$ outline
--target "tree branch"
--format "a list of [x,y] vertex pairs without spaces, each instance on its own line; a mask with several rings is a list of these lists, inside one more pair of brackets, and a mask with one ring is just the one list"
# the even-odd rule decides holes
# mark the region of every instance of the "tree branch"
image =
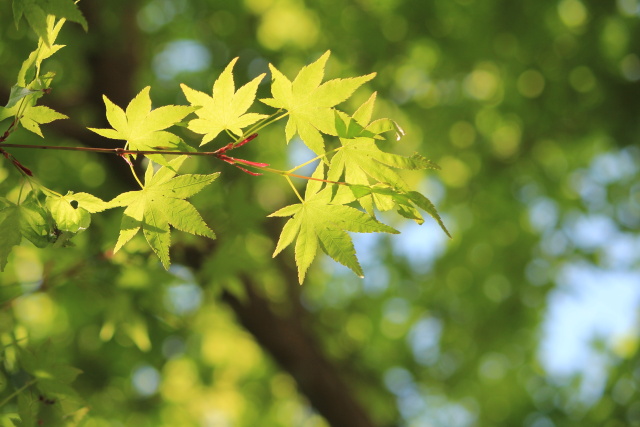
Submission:
[[320,346],[311,333],[293,319],[276,315],[270,307],[269,302],[255,292],[252,285],[244,280],[247,298],[242,301],[226,291],[221,298],[233,309],[240,322],[272,356],[296,381],[299,387],[319,413],[334,427],[371,427],[375,424],[353,396],[350,389],[334,365],[325,357]]
[[[234,312],[240,322],[244,327],[287,373],[292,376],[298,385],[300,392],[306,396],[313,407],[334,427],[375,427],[373,420],[354,396],[351,388],[343,379],[346,373],[339,370],[336,364],[327,358],[313,332],[307,326],[308,313],[300,302],[296,271],[289,268],[282,261],[279,265],[289,292],[289,310],[274,310],[270,301],[256,292],[257,285],[251,277],[241,276],[246,298],[240,299],[228,291],[223,292],[221,298]],[[207,257],[215,248],[216,242],[209,242],[206,248],[188,246],[174,247],[173,259],[197,271],[201,269]]]

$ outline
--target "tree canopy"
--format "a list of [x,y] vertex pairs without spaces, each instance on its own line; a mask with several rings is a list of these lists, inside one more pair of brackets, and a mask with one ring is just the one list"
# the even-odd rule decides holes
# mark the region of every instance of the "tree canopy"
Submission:
[[[115,0],[108,2],[58,0],[0,1],[0,126],[2,157],[0,168],[0,304],[0,421],[1,425],[280,426],[615,426],[640,425],[637,322],[640,210],[638,112],[640,95],[639,2],[460,0],[317,1],[283,0]],[[575,312],[565,296],[600,298],[586,307],[601,315],[595,326],[564,324]],[[563,362],[568,342],[582,336],[582,360]],[[11,147],[7,144],[99,148],[109,153]],[[23,178],[30,173],[47,189],[40,196]],[[624,329],[614,335],[608,327],[617,314]],[[183,155],[164,156],[158,149]]]

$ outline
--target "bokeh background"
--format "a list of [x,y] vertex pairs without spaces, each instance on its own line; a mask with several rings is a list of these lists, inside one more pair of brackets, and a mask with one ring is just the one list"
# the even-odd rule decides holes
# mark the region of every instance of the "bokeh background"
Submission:
[[[120,212],[95,215],[90,229],[75,238],[74,248],[38,250],[26,244],[16,248],[1,279],[0,339],[3,345],[0,396],[10,396],[16,368],[12,342],[35,349],[46,342],[47,356],[83,370],[73,386],[89,409],[86,426],[528,426],[640,426],[638,323],[640,292],[640,125],[640,2],[583,0],[536,1],[478,0],[113,0],[106,2],[84,0],[79,4],[89,22],[89,32],[67,23],[59,39],[67,46],[44,64],[57,73],[52,94],[42,101],[72,118],[44,127],[47,144],[113,146],[83,128],[105,126],[102,93],[122,107],[147,84],[155,104],[186,103],[178,83],[207,92],[229,60],[237,56],[236,83],[243,84],[274,65],[289,76],[330,49],[327,78],[379,73],[342,108],[350,113],[374,91],[379,94],[375,117],[392,117],[406,130],[406,137],[387,148],[402,155],[417,151],[440,164],[442,171],[407,174],[407,179],[435,202],[454,238],[449,240],[432,220],[420,226],[391,215],[380,218],[402,231],[401,236],[353,236],[366,277],[362,280],[325,257],[315,261],[303,287],[297,285],[292,250],[271,259],[282,220],[265,217],[295,197],[279,177],[252,177],[203,159],[190,159],[187,170],[202,173],[224,169],[221,180],[192,199],[219,237],[214,244],[174,231],[173,267],[166,273],[140,236],[113,257]],[[134,187],[126,167],[110,157],[84,153],[12,151],[47,186],[58,191],[87,191],[107,200]],[[5,100],[22,62],[36,41],[26,25],[13,26],[10,2],[2,0],[0,12],[0,94]],[[282,126],[272,126],[244,149],[248,158],[286,168],[311,157],[301,144],[285,145]],[[11,197],[19,191],[18,177],[7,162],[0,164],[0,189]],[[10,142],[43,143],[22,130]],[[17,407],[10,402],[0,409],[3,426]],[[198,137],[184,130],[186,141],[197,146]],[[270,96],[266,78],[258,97]]]

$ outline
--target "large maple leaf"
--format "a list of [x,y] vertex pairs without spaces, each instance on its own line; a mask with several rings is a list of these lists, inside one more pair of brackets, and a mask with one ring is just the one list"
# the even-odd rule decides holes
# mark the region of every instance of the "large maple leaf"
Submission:
[[324,68],[330,53],[329,50],[315,62],[302,68],[296,77],[292,82],[272,65],[270,67],[273,76],[272,91],[273,98],[264,99],[260,100],[271,107],[288,110],[289,116],[285,131],[287,143],[297,134],[311,150],[320,156],[325,152],[322,134],[337,135],[335,127],[333,107],[341,103],[350,97],[357,88],[374,77],[375,73],[353,78],[330,80],[321,84],[324,77]]
[[216,179],[219,173],[204,175],[191,174],[176,176],[176,171],[187,157],[181,156],[171,161],[168,166],[161,167],[154,175],[152,163],[150,163],[145,174],[145,185],[142,190],[128,192],[121,194],[108,203],[110,207],[121,207],[126,206],[122,220],[120,233],[114,251],[115,253],[141,229],[149,245],[160,259],[165,268],[169,267],[170,225],[179,230],[193,234],[200,235],[215,239],[215,234],[205,223],[195,208],[185,199],[194,195]]
[[[298,269],[299,280],[301,284],[309,267],[316,255],[318,247],[333,259],[349,268],[359,276],[363,277],[363,271],[357,259],[352,240],[347,231],[363,233],[382,232],[398,234],[397,230],[378,221],[360,210],[348,206],[337,204],[331,204],[332,196],[332,187],[326,187],[320,191],[321,183],[317,181],[308,182],[304,201],[298,204],[286,206],[268,216],[286,217],[292,216],[283,228],[273,256],[275,256],[295,240],[295,258]],[[321,163],[312,177],[321,179],[324,174]]]

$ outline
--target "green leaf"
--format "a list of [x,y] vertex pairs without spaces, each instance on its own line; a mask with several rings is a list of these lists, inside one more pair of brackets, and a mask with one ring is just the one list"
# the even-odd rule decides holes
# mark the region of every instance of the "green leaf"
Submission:
[[55,227],[53,219],[49,211],[44,208],[39,202],[33,192],[30,192],[25,199],[19,206],[20,214],[20,229],[22,236],[26,238],[30,241],[37,247],[42,248],[47,246],[55,241],[55,235],[54,231]]
[[46,30],[46,25],[47,15],[54,17],[63,18],[78,23],[87,31],[88,27],[86,20],[73,0],[13,0],[13,9],[14,21],[17,27],[23,15],[29,24],[39,37],[43,39],[47,46],[52,42]]
[[287,143],[297,134],[311,150],[320,155],[325,152],[322,134],[337,135],[335,124],[333,107],[347,100],[357,88],[373,78],[376,74],[371,74],[354,78],[331,80],[321,84],[324,74],[324,67],[331,52],[328,51],[315,62],[302,68],[297,76],[292,82],[270,63],[270,67],[272,74],[272,98],[260,100],[271,107],[288,110],[289,117],[285,130]]
[[121,194],[109,202],[109,207],[126,207],[123,215],[119,237],[114,250],[115,253],[134,236],[141,228],[149,245],[160,259],[164,267],[168,269],[170,262],[169,254],[170,238],[170,225],[179,230],[215,239],[215,233],[205,224],[197,210],[189,203],[185,199],[194,195],[216,179],[219,173],[207,175],[198,175],[194,174],[175,176],[179,165],[184,161],[185,155],[173,160],[154,174],[153,165],[149,164],[145,180],[145,186],[142,190],[129,192]]
[[294,215],[285,225],[281,234],[274,253],[274,257],[295,240],[295,257],[298,268],[299,282],[303,282],[307,271],[317,253],[318,247],[336,261],[348,267],[359,276],[363,276],[351,238],[345,231],[364,233],[381,232],[397,234],[398,231],[380,222],[363,212],[351,207],[343,205],[330,204],[331,198],[331,187],[315,192],[308,192],[303,203],[288,206],[268,216],[277,216]]
[[52,44],[55,42],[64,22],[61,20],[56,22],[54,16],[49,16],[46,20],[46,25],[47,37],[50,43],[45,43],[43,39],[39,40],[37,48],[29,55],[28,59],[24,61],[18,74],[17,84],[23,86],[29,86],[31,82],[39,76],[41,65],[43,61],[51,56],[64,47],[64,45]]
[[18,395],[18,414],[20,418],[19,423],[14,420],[14,425],[22,427],[33,427],[37,426],[38,404],[37,397],[33,393],[23,392]]
[[[361,129],[360,134],[374,135],[362,137],[358,136],[350,138],[340,138],[342,146],[337,151],[331,159],[328,175],[328,179],[332,181],[343,181],[347,183],[367,186],[372,183],[384,183],[403,191],[409,191],[408,185],[393,168],[398,169],[418,170],[425,169],[439,169],[436,164],[416,153],[409,157],[388,153],[380,150],[374,138],[376,134],[370,131],[368,126]],[[383,211],[391,208],[384,198],[370,196],[366,196],[359,199],[360,204],[369,214],[373,215],[374,209],[374,204]],[[357,126],[351,121],[351,132],[345,126],[346,134],[357,133]]]
[[392,200],[399,214],[409,219],[415,220],[418,224],[422,224],[424,221],[422,217],[416,209],[416,207],[421,209],[428,213],[434,219],[435,219],[447,236],[451,238],[450,234],[432,202],[427,197],[416,191],[405,191],[393,188],[384,184],[377,184],[373,186],[353,185],[350,188],[356,198],[360,199],[367,196],[381,197],[385,200]]
[[18,206],[4,198],[0,198],[0,271],[4,271],[7,261],[8,256],[12,249],[12,247],[19,244],[21,240],[21,235],[20,212]]
[[5,108],[10,108],[14,106],[21,100],[30,95],[34,93],[35,91],[18,85],[14,85],[11,89],[10,96]]
[[51,193],[47,196],[46,205],[50,212],[59,230],[75,233],[82,231],[90,225],[91,221],[91,217],[90,213],[100,212],[108,207],[107,203],[92,195],[85,193],[77,193],[69,192],[66,196],[61,196]]
[[[187,146],[178,136],[164,130],[179,123],[189,114],[194,111],[194,107],[169,105],[153,109],[149,93],[151,88],[147,86],[130,102],[125,111],[103,95],[106,108],[106,117],[113,129],[106,129],[88,128],[94,132],[109,139],[125,140],[127,149],[142,151],[157,151],[165,149],[184,151],[190,151],[191,147]],[[151,160],[164,165],[168,164],[162,155],[147,155]]]
[[35,98],[27,94],[26,102],[25,106],[21,101],[9,108],[4,107],[0,107],[0,121],[10,117],[18,116],[20,124],[27,130],[43,137],[40,125],[52,122],[53,121],[67,118],[67,116],[57,112],[46,106],[34,106]]
[[46,45],[51,45],[47,30],[47,15],[40,5],[33,0],[14,0],[13,7],[14,19],[17,25],[21,17],[24,16],[28,24]]
[[40,129],[39,125],[52,122],[56,120],[69,118],[65,115],[57,112],[46,106],[34,106],[27,109],[21,117],[20,120],[21,125],[26,129],[42,137],[44,137]]
[[195,107],[201,107],[196,110],[197,118],[189,122],[188,128],[194,132],[203,135],[201,146],[211,141],[222,131],[227,130],[238,136],[243,136],[242,129],[267,116],[259,113],[245,113],[253,103],[256,95],[257,87],[266,74],[260,75],[236,91],[234,83],[232,70],[238,58],[234,58],[214,83],[211,96],[182,84],[181,87],[189,103]]
[[45,12],[50,15],[53,15],[59,18],[64,18],[70,21],[80,24],[86,32],[88,29],[88,24],[82,13],[75,2],[72,0],[38,0]]

